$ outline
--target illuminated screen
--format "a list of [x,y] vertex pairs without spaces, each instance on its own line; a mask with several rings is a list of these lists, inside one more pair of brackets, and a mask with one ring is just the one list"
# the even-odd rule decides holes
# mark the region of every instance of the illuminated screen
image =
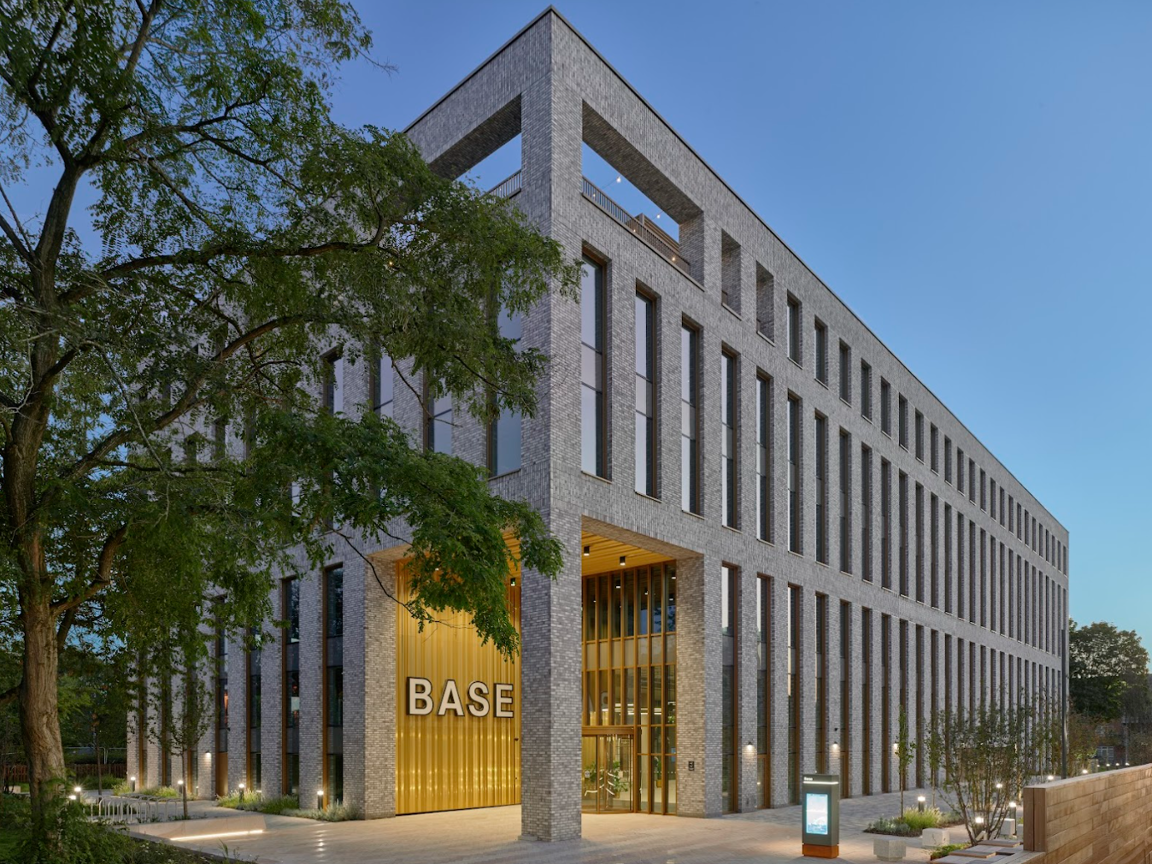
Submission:
[[814,835],[829,835],[829,796],[825,793],[806,793],[805,820],[805,832]]

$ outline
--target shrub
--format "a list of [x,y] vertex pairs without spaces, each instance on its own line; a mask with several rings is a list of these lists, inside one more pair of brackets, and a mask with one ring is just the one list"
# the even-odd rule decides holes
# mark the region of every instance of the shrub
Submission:
[[[165,798],[180,798],[180,792],[176,789],[170,786],[160,786],[158,787],[138,788],[135,794],[141,796]],[[116,794],[129,794],[127,788],[122,792],[117,787]]]
[[360,818],[359,810],[355,806],[342,804],[335,804],[323,809],[292,809],[284,811],[281,815],[331,822],[337,822],[355,820]]
[[909,825],[901,819],[895,819],[881,818],[869,824],[865,829],[865,833],[873,833],[904,837],[913,836],[913,831]]
[[910,827],[914,832],[919,833],[926,828],[937,828],[943,823],[943,816],[939,808],[931,807],[921,811],[914,808],[907,808],[898,821],[902,821]]
[[932,851],[930,855],[930,860],[935,860],[946,856],[953,852],[967,848],[968,844],[947,844]]

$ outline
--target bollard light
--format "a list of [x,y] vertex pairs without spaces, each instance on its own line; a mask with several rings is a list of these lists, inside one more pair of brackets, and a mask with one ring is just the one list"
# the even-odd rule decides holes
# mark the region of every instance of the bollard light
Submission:
[[136,777],[134,774],[130,779],[130,791],[134,793],[136,790]]
[[1084,774],[1085,775],[1089,773],[1087,768],[1083,769],[1082,770],[1082,774]]
[[924,812],[926,807],[926,797],[922,795],[917,797],[917,808],[919,812]]
[[243,802],[244,798],[245,786],[244,782],[238,783],[239,797],[240,802]]
[[322,810],[323,808],[324,788],[319,788],[316,793],[317,801],[317,809]]
[[1051,782],[1055,780],[1055,776],[1051,774],[1050,774],[1048,775],[1047,776],[1047,782]]

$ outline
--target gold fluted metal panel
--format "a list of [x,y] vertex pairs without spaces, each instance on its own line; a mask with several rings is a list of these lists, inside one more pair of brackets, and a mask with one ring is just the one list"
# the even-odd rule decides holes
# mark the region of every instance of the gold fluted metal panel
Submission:
[[[442,614],[440,623],[427,625],[422,633],[402,606],[397,613],[397,703],[396,813],[401,814],[516,804],[520,803],[520,757],[521,685],[519,656],[506,661],[491,643],[483,645],[465,614]],[[466,707],[468,684],[479,680],[488,685],[492,707],[487,717],[454,714],[417,716],[408,714],[408,677],[426,678],[433,683],[433,698],[438,705],[446,681],[455,680]],[[513,683],[512,719],[495,717],[494,684]],[[520,626],[520,594],[518,573],[515,586],[509,586],[509,606],[517,631]],[[398,598],[402,603],[408,599],[408,579],[403,562],[398,567]]]

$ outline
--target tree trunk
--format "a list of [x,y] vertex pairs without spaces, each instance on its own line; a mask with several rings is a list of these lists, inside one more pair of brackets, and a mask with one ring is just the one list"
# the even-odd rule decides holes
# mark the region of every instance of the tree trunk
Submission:
[[58,715],[58,655],[54,615],[50,609],[48,597],[25,601],[23,612],[24,637],[23,676],[19,693],[21,732],[28,764],[33,820],[39,826],[48,800],[60,794],[65,777],[65,767]]

